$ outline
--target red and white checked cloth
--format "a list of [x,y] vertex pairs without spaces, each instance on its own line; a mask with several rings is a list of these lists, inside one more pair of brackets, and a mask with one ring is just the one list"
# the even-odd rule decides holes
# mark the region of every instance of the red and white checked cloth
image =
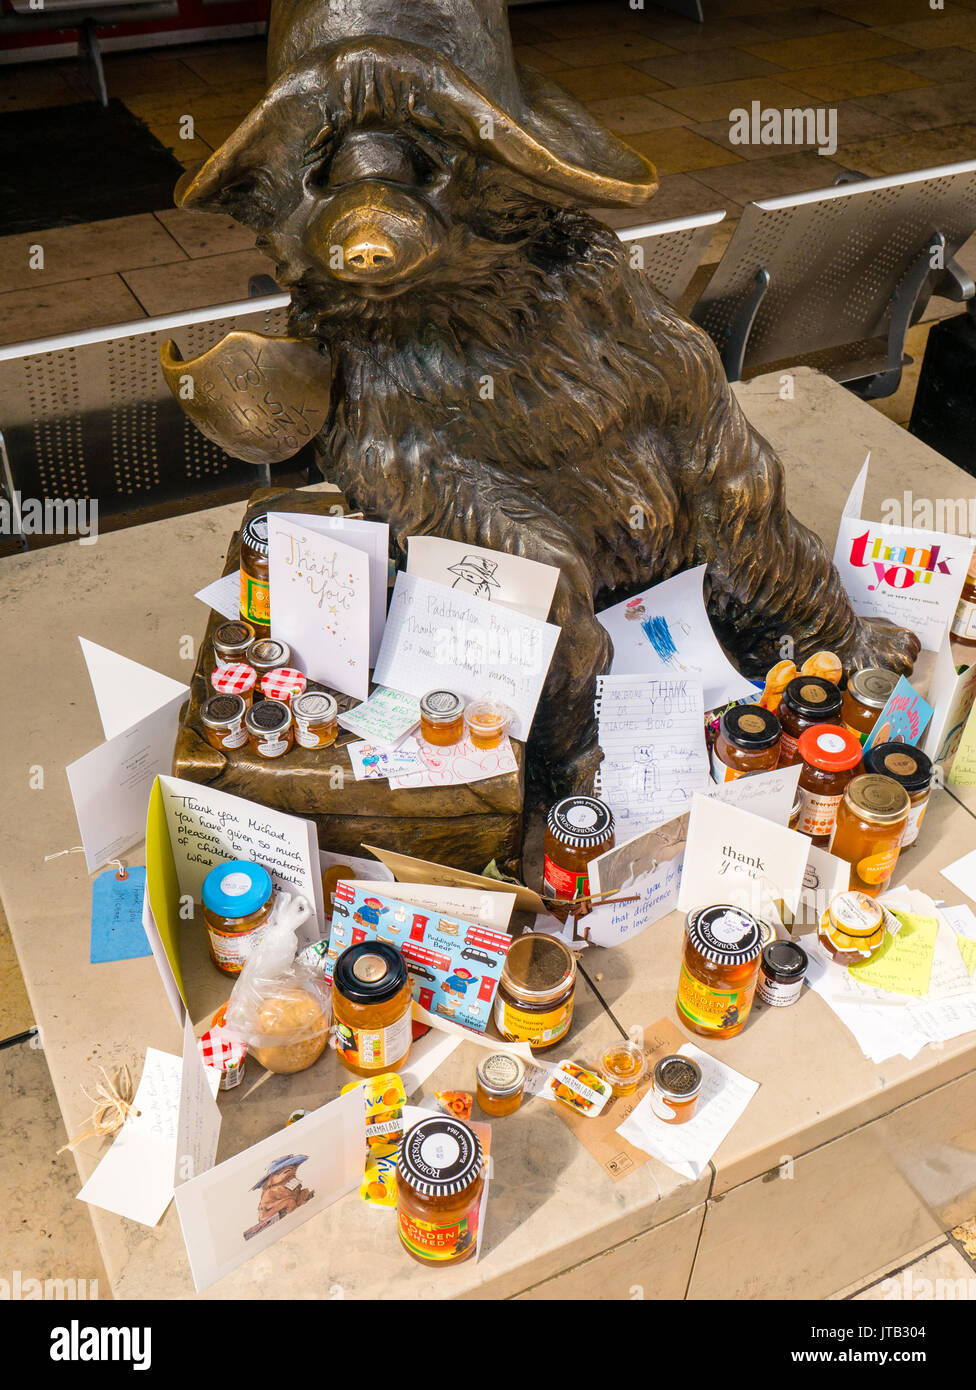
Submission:
[[306,676],[295,668],[277,668],[267,672],[262,678],[260,687],[263,695],[267,698],[288,702],[294,697],[304,693],[306,686]]
[[211,682],[213,689],[218,693],[228,693],[243,694],[253,689],[257,678],[255,670],[247,663],[229,663],[216,668],[212,673]]
[[246,1045],[234,1038],[223,1028],[215,1027],[201,1035],[198,1045],[204,1064],[213,1067],[220,1072],[230,1067],[237,1067],[243,1064],[247,1051]]

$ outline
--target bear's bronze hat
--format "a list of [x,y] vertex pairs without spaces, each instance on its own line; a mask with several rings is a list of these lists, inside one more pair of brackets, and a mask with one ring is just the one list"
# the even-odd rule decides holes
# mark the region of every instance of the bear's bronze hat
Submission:
[[599,125],[584,105],[536,72],[520,67],[514,60],[504,0],[275,0],[269,35],[269,89],[264,99],[197,173],[184,176],[177,190],[177,201],[188,206],[220,206],[238,170],[253,169],[256,155],[281,163],[283,127],[289,124],[289,107],[319,108],[324,132],[340,124],[370,123],[393,112],[402,120],[486,154],[568,201],[600,206],[639,206],[658,188],[654,166]]

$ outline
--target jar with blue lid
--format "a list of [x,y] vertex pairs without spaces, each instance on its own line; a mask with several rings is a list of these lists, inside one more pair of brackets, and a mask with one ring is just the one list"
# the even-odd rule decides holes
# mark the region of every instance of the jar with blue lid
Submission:
[[247,861],[226,861],[214,866],[206,876],[202,889],[203,914],[208,934],[211,958],[219,969],[230,975],[239,974],[257,934],[268,922],[273,908],[274,890],[270,874],[262,865]]

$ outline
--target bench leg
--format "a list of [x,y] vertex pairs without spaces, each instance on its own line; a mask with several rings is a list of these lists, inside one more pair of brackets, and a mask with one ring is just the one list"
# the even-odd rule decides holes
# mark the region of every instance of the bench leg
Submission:
[[100,104],[105,107],[109,104],[99,44],[96,24],[93,19],[87,19],[79,31],[79,55],[87,82],[99,99]]

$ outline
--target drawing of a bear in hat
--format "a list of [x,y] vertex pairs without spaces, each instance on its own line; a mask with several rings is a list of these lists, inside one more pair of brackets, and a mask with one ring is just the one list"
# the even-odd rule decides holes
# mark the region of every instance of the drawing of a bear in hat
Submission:
[[309,1158],[305,1155],[285,1155],[272,1161],[263,1177],[250,1190],[261,1192],[258,1209],[258,1224],[243,1233],[248,1240],[274,1222],[287,1216],[314,1197],[314,1192],[303,1186],[297,1175],[298,1167]]
[[[782,465],[740,413],[709,337],[679,314],[629,262],[627,248],[584,207],[644,207],[657,185],[652,165],[600,126],[581,103],[513,58],[504,0],[275,0],[269,34],[269,93],[202,168],[180,181],[179,203],[231,215],[252,228],[291,296],[290,331],[318,354],[329,391],[326,420],[315,443],[320,468],[366,516],[387,521],[401,562],[409,534],[435,534],[557,565],[561,574],[549,620],[563,627],[531,736],[557,791],[588,785],[599,759],[592,708],[596,676],[609,669],[613,648],[593,612],[699,563],[706,563],[705,598],[715,632],[745,672],[759,675],[781,657],[785,638],[797,663],[819,648],[838,652],[847,671],[870,664],[910,672],[919,643],[905,630],[855,616],[822,543],[787,511]],[[263,360],[288,368],[285,348],[262,339]],[[236,435],[214,433],[232,452]]]

